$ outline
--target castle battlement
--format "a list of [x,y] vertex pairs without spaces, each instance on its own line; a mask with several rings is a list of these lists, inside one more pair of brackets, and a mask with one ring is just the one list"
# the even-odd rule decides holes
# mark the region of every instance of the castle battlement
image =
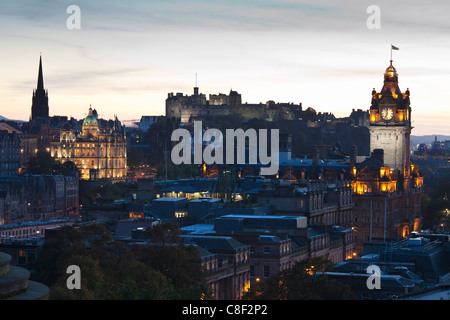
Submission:
[[171,119],[185,123],[200,118],[212,116],[224,116],[234,114],[241,115],[245,120],[256,119],[269,120],[269,121],[281,119],[291,120],[300,119],[302,110],[302,104],[286,103],[277,103],[271,100],[265,103],[251,104],[247,103],[243,104],[241,95],[236,91],[231,90],[229,94],[220,93],[216,94],[209,94],[209,100],[205,94],[199,93],[198,87],[195,86],[193,95],[185,95],[182,93],[169,93],[166,102],[166,116]]

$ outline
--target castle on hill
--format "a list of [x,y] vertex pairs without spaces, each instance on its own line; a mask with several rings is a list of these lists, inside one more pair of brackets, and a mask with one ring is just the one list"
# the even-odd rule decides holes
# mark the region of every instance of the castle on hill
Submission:
[[256,104],[242,103],[242,96],[236,91],[231,90],[229,94],[210,94],[208,100],[205,94],[199,93],[199,88],[195,86],[193,95],[184,95],[181,93],[169,93],[166,102],[166,115],[169,119],[184,123],[202,119],[203,117],[216,116],[224,116],[232,114],[240,115],[244,120],[257,119],[272,121],[281,120],[296,120],[301,118],[302,110],[302,104],[286,103],[276,103],[273,101],[268,101],[264,104],[262,103]]

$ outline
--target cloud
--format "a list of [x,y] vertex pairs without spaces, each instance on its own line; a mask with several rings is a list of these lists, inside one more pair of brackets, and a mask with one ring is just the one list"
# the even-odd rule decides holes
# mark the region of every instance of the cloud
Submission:
[[[78,101],[108,98],[108,104],[120,111],[121,104],[127,102],[142,106],[147,98],[149,105],[163,106],[166,93],[179,90],[191,92],[194,74],[198,72],[200,85],[206,94],[237,88],[249,102],[269,99],[303,101],[320,110],[348,113],[353,106],[366,105],[373,87],[379,88],[382,84],[382,75],[389,62],[389,47],[391,43],[400,47],[400,51],[394,53],[394,63],[400,73],[401,88],[411,87],[414,97],[414,106],[429,105],[429,90],[445,93],[450,71],[447,61],[450,49],[448,12],[450,3],[440,0],[429,2],[418,1],[354,0],[339,1],[311,0],[218,0],[214,1],[200,0],[149,0],[118,1],[2,0],[0,4],[0,35],[3,44],[0,58],[8,63],[3,69],[1,93],[5,97],[0,102],[11,104],[13,94],[28,118],[30,93],[36,84],[38,55],[43,51],[45,82],[52,99],[58,95],[57,102],[64,102],[64,94],[74,99],[77,93],[84,97]],[[66,28],[67,6],[77,4],[81,9],[81,31],[70,31]],[[366,27],[367,7],[375,3],[381,7],[381,30],[370,30]],[[440,95],[439,100],[432,103],[438,109],[445,108],[446,103]]]

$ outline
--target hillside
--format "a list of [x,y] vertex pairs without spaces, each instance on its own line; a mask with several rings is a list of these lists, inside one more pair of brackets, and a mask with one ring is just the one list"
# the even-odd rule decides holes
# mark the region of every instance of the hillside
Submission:
[[411,146],[415,146],[422,143],[430,144],[435,141],[436,138],[436,136],[438,141],[450,140],[450,136],[446,135],[442,135],[436,134],[438,135],[431,135],[417,136],[411,135]]

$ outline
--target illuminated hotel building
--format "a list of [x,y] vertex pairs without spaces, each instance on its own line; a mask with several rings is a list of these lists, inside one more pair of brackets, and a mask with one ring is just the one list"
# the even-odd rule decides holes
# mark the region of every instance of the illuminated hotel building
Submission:
[[384,75],[384,83],[381,92],[372,91],[372,103],[370,109],[370,123],[369,128],[371,157],[359,164],[351,163],[354,212],[354,227],[358,252],[362,252],[365,243],[380,242],[385,242],[391,239],[403,238],[413,231],[420,231],[421,225],[421,198],[423,179],[417,166],[410,163],[410,136],[412,128],[411,123],[410,90],[402,93],[398,85],[398,74],[391,61]]
[[122,180],[126,178],[127,172],[127,161],[126,138],[125,128],[117,118],[108,121],[98,118],[97,112],[90,107],[87,117],[83,120],[81,132],[77,132],[73,129],[69,128],[61,128],[56,138],[51,143],[51,156],[63,163],[69,161],[74,162],[81,173],[81,179],[86,180],[111,179],[116,180]]

